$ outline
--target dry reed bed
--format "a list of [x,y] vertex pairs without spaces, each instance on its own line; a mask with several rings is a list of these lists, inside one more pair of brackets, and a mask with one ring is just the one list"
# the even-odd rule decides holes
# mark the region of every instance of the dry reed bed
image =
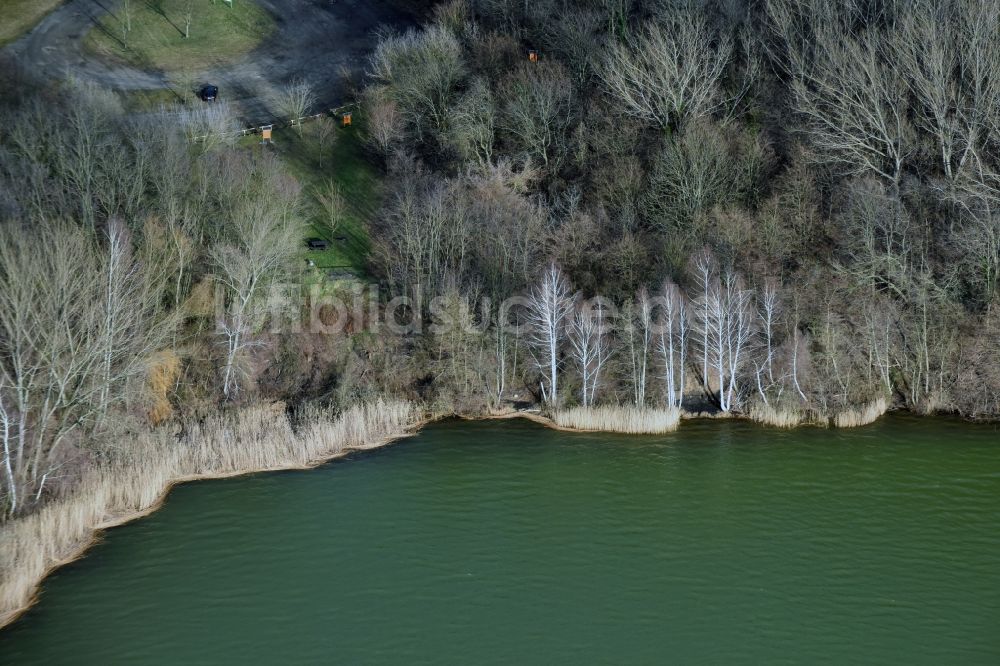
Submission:
[[[307,468],[353,450],[375,448],[406,434],[417,425],[418,414],[409,402],[379,400],[350,408],[338,415],[314,406],[305,407],[292,424],[280,405],[263,405],[212,416],[188,427],[179,439],[164,429],[139,436],[126,448],[130,460],[142,460],[142,465],[120,461],[93,470],[70,497],[50,503],[35,513],[12,521],[0,530],[0,628],[9,623],[34,602],[40,581],[52,570],[79,557],[95,539],[95,531],[118,525],[150,513],[160,505],[173,484],[197,479],[226,477],[261,471]],[[575,407],[555,412],[551,419],[534,413],[514,412],[492,415],[496,418],[524,417],[561,430],[616,432],[628,434],[655,434],[676,431],[682,414],[676,409],[640,408],[626,406]],[[880,398],[857,408],[844,410],[829,420],[835,427],[855,427],[874,422],[887,411],[887,400]],[[776,427],[789,428],[811,422],[806,414],[756,405],[749,415],[753,420]]]
[[416,425],[417,411],[408,402],[379,400],[350,408],[339,415],[316,407],[308,407],[297,417],[295,429],[280,405],[257,406],[231,413],[217,415],[189,427],[179,439],[164,430],[139,436],[128,448],[129,459],[143,463],[118,462],[93,470],[69,497],[49,504],[33,514],[12,521],[0,530],[0,628],[14,619],[34,602],[40,581],[53,569],[79,557],[95,539],[95,531],[123,523],[151,512],[159,506],[173,484],[194,479],[224,477],[260,471],[305,468],[353,450],[377,447],[404,435]]
[[600,406],[598,407],[577,407],[558,411],[553,414],[553,422],[560,428],[585,431],[595,431],[631,434],[657,434],[671,432],[677,429],[680,419],[680,411],[675,408],[639,408],[631,406]]
[[767,405],[756,404],[751,407],[747,415],[753,421],[774,427],[783,428],[792,428],[803,425],[831,426],[839,428],[849,428],[858,427],[870,424],[876,421],[888,411],[888,402],[883,396],[858,406],[845,409],[829,417],[822,414],[800,411],[793,409],[782,409]]
[[888,403],[885,397],[880,397],[859,407],[849,408],[842,411],[833,416],[832,423],[835,427],[842,428],[858,427],[872,423],[878,419],[886,413],[888,408]]
[[766,425],[779,428],[793,428],[807,423],[807,415],[797,410],[780,408],[770,405],[755,403],[749,410],[748,415],[751,420]]

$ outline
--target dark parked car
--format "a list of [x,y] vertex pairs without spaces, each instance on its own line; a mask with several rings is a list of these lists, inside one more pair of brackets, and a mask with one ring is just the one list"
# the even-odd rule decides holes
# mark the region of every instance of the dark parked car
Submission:
[[310,250],[326,250],[329,244],[327,240],[319,238],[311,238],[307,240],[307,244]]
[[202,87],[199,93],[200,98],[204,101],[208,102],[215,101],[218,94],[218,87],[213,85],[207,84]]

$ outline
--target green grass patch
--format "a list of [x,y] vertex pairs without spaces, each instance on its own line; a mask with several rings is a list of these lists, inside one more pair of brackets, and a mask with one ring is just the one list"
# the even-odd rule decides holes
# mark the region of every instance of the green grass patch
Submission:
[[62,4],[63,0],[0,0],[0,28],[0,47],[14,41],[32,28],[49,13]]
[[[318,237],[331,241],[326,251],[308,251],[306,257],[313,260],[321,278],[330,270],[346,269],[361,277],[366,277],[371,246],[368,230],[369,223],[379,208],[382,192],[381,182],[377,168],[366,157],[359,125],[336,129],[332,140],[325,151],[307,123],[301,135],[296,129],[287,128],[275,131],[273,149],[277,150],[292,172],[303,184],[308,226],[307,237]],[[332,234],[323,221],[325,213],[317,194],[330,179],[337,184],[346,204],[343,216],[336,230]]]
[[[125,62],[138,67],[179,74],[199,71],[238,60],[262,41],[274,27],[273,18],[263,9],[249,0],[237,0],[233,7],[221,0],[129,0],[130,11],[127,18],[124,9],[120,6],[117,12],[105,15],[86,37],[84,43],[86,50],[98,56]],[[122,27],[130,23],[131,31]]]
[[186,99],[180,92],[167,88],[156,89],[123,91],[120,94],[125,109],[130,112],[144,112],[157,111],[164,107],[170,108],[179,103],[186,103]]

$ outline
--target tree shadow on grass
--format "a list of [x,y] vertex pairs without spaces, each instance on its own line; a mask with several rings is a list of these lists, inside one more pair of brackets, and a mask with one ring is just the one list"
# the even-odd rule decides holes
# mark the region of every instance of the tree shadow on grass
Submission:
[[103,19],[105,16],[120,22],[121,18],[111,11],[111,9],[98,0],[95,0],[95,4],[100,7],[100,11],[96,12],[90,12],[86,9],[83,10],[94,27],[118,45],[124,51],[128,49],[128,45],[116,31],[112,31],[105,23]]
[[161,0],[147,0],[146,6],[155,13],[159,15],[183,37],[185,34],[184,30],[174,23],[166,13]]

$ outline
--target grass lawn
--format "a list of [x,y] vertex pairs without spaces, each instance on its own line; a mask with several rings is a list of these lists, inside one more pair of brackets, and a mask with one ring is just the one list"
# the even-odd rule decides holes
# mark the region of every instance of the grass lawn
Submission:
[[170,107],[179,103],[183,103],[188,99],[170,88],[139,90],[119,91],[119,95],[127,112],[145,112],[156,111],[164,107]]
[[15,40],[39,22],[42,18],[61,4],[64,0],[0,0],[0,28],[0,47]]
[[[296,129],[287,128],[275,131],[273,149],[277,151],[303,186],[309,223],[308,236],[324,238],[331,242],[326,251],[309,251],[307,257],[313,260],[322,275],[331,269],[348,269],[360,277],[366,276],[370,246],[368,224],[378,209],[381,198],[381,183],[376,167],[366,158],[359,125],[336,129],[334,144],[320,164],[320,151],[306,124],[301,137]],[[331,179],[338,184],[346,203],[345,215],[335,232],[331,234],[323,223],[323,210],[315,195],[316,190]]]
[[[177,73],[202,70],[238,59],[262,41],[273,29],[273,19],[267,12],[249,0],[236,1],[234,8],[220,0],[131,0],[131,30],[123,35],[124,13],[108,14],[85,36],[85,49],[96,55],[124,61],[139,67]],[[191,11],[190,36],[185,38],[187,8]]]

